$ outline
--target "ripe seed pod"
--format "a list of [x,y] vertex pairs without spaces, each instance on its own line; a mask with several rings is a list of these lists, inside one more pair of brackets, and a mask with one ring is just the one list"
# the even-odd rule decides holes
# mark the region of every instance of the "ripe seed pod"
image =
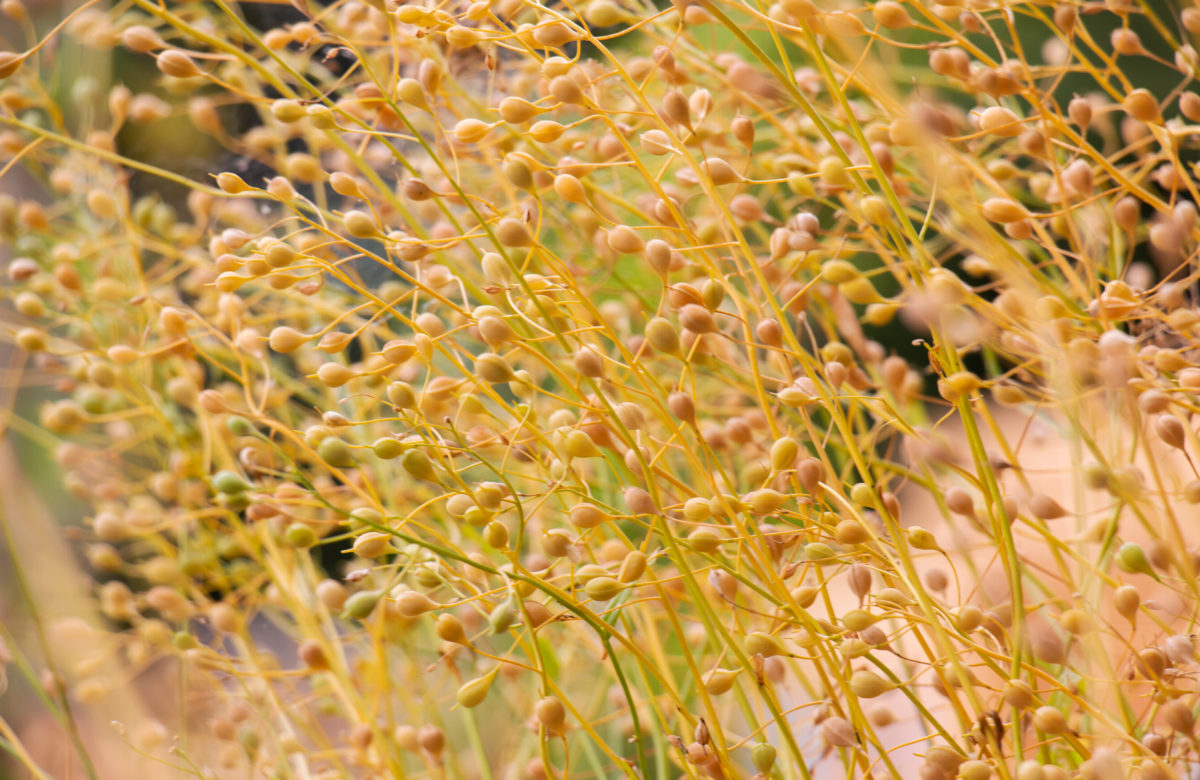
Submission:
[[1087,99],[1079,97],[1075,97],[1068,103],[1068,115],[1072,121],[1082,130],[1086,129],[1090,123],[1093,116],[1093,111],[1091,103]]
[[475,358],[475,374],[484,381],[493,384],[498,384],[512,381],[515,377],[512,367],[502,356],[494,353],[483,353]]
[[1135,622],[1137,614],[1141,604],[1140,592],[1132,585],[1122,585],[1115,590],[1113,600],[1117,611],[1131,623]]
[[638,550],[632,550],[626,554],[622,561],[617,578],[622,584],[629,584],[635,582],[641,578],[647,567],[647,558],[644,553]]
[[368,532],[360,535],[356,538],[352,546],[353,552],[360,557],[366,559],[378,558],[390,552],[391,535],[380,532]]
[[1158,417],[1155,422],[1155,432],[1162,441],[1172,447],[1182,450],[1186,448],[1186,434],[1184,424],[1177,418],[1167,413]]
[[710,695],[721,695],[731,690],[734,682],[741,670],[732,670],[716,667],[707,676],[704,683],[705,689]]
[[750,632],[745,639],[745,652],[750,655],[760,655],[766,658],[788,654],[782,644],[774,636],[761,632]]
[[1006,198],[990,198],[983,203],[981,209],[983,217],[990,221],[1005,224],[1017,222],[1029,218],[1029,213],[1025,207],[1013,200]]
[[700,304],[687,304],[680,309],[679,320],[681,325],[694,333],[701,334],[713,332],[717,330],[716,322],[709,310]]
[[852,693],[859,698],[874,698],[894,689],[894,684],[874,672],[867,670],[859,670],[852,674],[849,681],[849,688]]
[[534,237],[522,221],[511,217],[500,220],[495,229],[495,234],[499,242],[504,246],[517,248],[531,246],[534,241]]
[[1017,137],[1021,131],[1021,126],[1019,117],[1009,109],[1001,106],[991,106],[983,111],[979,117],[979,127],[985,132],[1001,137]]
[[405,617],[416,617],[439,608],[439,605],[424,594],[417,591],[407,590],[396,596],[395,601],[398,612]]
[[1065,717],[1057,708],[1048,705],[1035,709],[1033,717],[1033,724],[1038,730],[1048,734],[1055,735],[1068,733],[1070,728]]
[[670,394],[667,403],[668,409],[675,418],[687,424],[694,426],[696,422],[695,413],[695,407],[691,396],[686,393],[677,391]]
[[872,8],[872,13],[876,22],[883,27],[894,30],[903,29],[912,26],[912,20],[907,11],[902,4],[893,0],[879,0]]
[[1124,99],[1122,103],[1123,108],[1129,116],[1140,121],[1149,123],[1161,121],[1161,114],[1157,100],[1147,89],[1139,88],[1130,92]]
[[537,721],[551,733],[558,734],[562,732],[566,717],[566,711],[562,701],[552,695],[541,699],[534,705],[534,714]]
[[1056,500],[1045,494],[1036,494],[1031,496],[1028,503],[1030,511],[1037,518],[1043,520],[1053,520],[1066,516],[1068,513],[1066,509],[1059,504]]
[[439,615],[435,623],[435,632],[440,639],[457,644],[468,645],[469,643],[461,620],[450,613],[444,613]]
[[584,100],[584,93],[576,81],[567,75],[561,75],[550,80],[549,87],[549,94],[562,103],[571,104],[582,104]]
[[1195,728],[1195,716],[1192,708],[1179,699],[1174,699],[1164,704],[1160,710],[1160,714],[1163,720],[1170,728],[1179,733],[1187,735],[1192,734]]
[[593,504],[584,502],[576,505],[569,512],[570,521],[576,526],[582,528],[593,528],[611,519],[611,515]]
[[743,178],[730,164],[720,157],[711,157],[704,160],[701,164],[701,168],[704,174],[713,185],[718,186],[740,182]]
[[166,75],[175,78],[189,78],[201,75],[201,71],[189,55],[177,49],[167,49],[157,54],[156,63],[159,70]]

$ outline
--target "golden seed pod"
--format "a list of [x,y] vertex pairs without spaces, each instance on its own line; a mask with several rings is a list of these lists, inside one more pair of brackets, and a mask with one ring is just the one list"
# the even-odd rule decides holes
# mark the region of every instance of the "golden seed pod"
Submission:
[[1195,729],[1195,715],[1191,707],[1179,699],[1173,699],[1162,706],[1160,710],[1160,716],[1165,724],[1173,730],[1183,735],[1191,735]]
[[698,528],[688,535],[687,540],[690,545],[695,552],[705,554],[716,552],[719,548],[722,541],[722,538],[716,530],[709,528]]
[[456,694],[456,699],[459,705],[466,708],[472,708],[481,704],[487,696],[496,673],[494,671],[464,683],[458,690]]
[[457,140],[465,144],[472,144],[481,141],[487,134],[492,126],[480,120],[473,118],[465,118],[457,122],[452,132]]
[[715,332],[717,328],[715,319],[710,311],[702,305],[688,303],[681,308],[679,314],[679,321],[682,326],[693,333],[701,334]]
[[613,518],[610,514],[593,504],[585,502],[576,505],[569,511],[569,517],[572,524],[580,528],[593,528]]
[[979,126],[982,131],[1001,137],[1017,137],[1021,131],[1021,120],[1013,111],[1001,106],[990,106],[979,115]]
[[1122,585],[1114,593],[1114,604],[1118,612],[1131,623],[1135,622],[1141,603],[1141,593],[1132,585]]
[[752,655],[760,655],[766,658],[788,654],[786,650],[776,637],[762,632],[751,632],[746,635],[744,646],[747,654]]
[[416,617],[437,609],[441,606],[424,594],[414,590],[406,590],[397,595],[395,599],[395,603],[398,613],[406,617]]
[[578,204],[588,204],[585,188],[579,178],[569,173],[560,173],[554,179],[553,186],[556,193],[567,202]]
[[719,157],[711,157],[704,160],[701,164],[702,171],[711,183],[717,186],[741,182],[743,178],[727,161]]
[[614,251],[625,254],[641,254],[645,248],[645,243],[633,228],[626,225],[617,225],[607,233],[607,243]]
[[871,670],[858,670],[851,675],[848,686],[850,691],[858,698],[875,698],[893,689],[895,685]]
[[902,4],[893,0],[879,0],[872,8],[872,13],[876,22],[881,26],[892,30],[904,29],[912,25],[912,20],[907,11]]
[[497,384],[512,381],[515,377],[512,367],[502,356],[494,353],[483,353],[475,358],[475,374],[482,380],[491,384]]
[[638,550],[632,550],[627,553],[622,560],[617,579],[624,584],[629,584],[637,581],[644,573],[647,567],[647,558],[645,554]]
[[1007,704],[1016,709],[1026,709],[1032,706],[1035,701],[1034,691],[1028,682],[1018,679],[1009,679],[1002,691],[1002,696]]
[[542,112],[540,108],[526,100],[512,95],[503,99],[498,106],[498,113],[505,122],[511,124],[521,124],[528,121]]
[[1046,705],[1035,709],[1033,716],[1033,725],[1040,731],[1053,735],[1065,734],[1071,730],[1064,714],[1053,706]]
[[990,221],[1004,224],[1013,223],[1026,219],[1030,216],[1028,210],[1017,202],[1007,198],[990,198],[982,204],[981,209],[983,217]]
[[582,104],[585,98],[582,89],[574,79],[566,75],[562,75],[552,78],[547,88],[550,95],[561,102],[567,104]]
[[496,225],[495,230],[496,237],[503,246],[510,247],[524,247],[531,246],[534,241],[534,237],[523,222],[515,218],[504,218]]
[[334,388],[341,387],[357,376],[356,373],[344,365],[338,363],[328,362],[321,365],[318,369],[316,376],[321,383],[328,387]]
[[390,544],[392,538],[390,534],[379,532],[365,532],[356,538],[352,546],[353,552],[358,556],[365,559],[371,559],[380,557],[393,551]]
[[201,75],[201,71],[189,55],[177,49],[168,49],[159,53],[156,58],[156,63],[159,70],[166,75],[175,78],[189,78]]
[[1122,102],[1123,109],[1131,117],[1140,121],[1149,123],[1161,121],[1161,114],[1157,100],[1149,90],[1142,88],[1138,88],[1129,93]]
[[328,658],[319,642],[312,639],[305,639],[297,646],[297,654],[302,663],[309,669],[317,670],[328,669],[329,665]]
[[534,715],[537,721],[550,732],[557,734],[562,732],[566,717],[566,710],[561,700],[553,696],[548,696],[537,701],[534,707]]
[[733,684],[741,670],[731,670],[717,667],[709,672],[704,682],[705,690],[711,695],[720,695],[725,693],[732,689]]
[[696,422],[696,413],[693,399],[686,393],[677,391],[671,393],[668,398],[667,405],[668,409],[672,416],[684,423],[695,426]]
[[1165,413],[1157,418],[1154,426],[1156,434],[1165,443],[1172,447],[1182,450],[1186,448],[1186,430],[1184,425],[1178,418]]

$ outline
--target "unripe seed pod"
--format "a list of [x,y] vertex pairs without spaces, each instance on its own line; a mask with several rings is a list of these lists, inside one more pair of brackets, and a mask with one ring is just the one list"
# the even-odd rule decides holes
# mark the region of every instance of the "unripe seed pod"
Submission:
[[564,706],[558,698],[550,696],[541,699],[535,704],[534,713],[536,720],[549,731],[556,734],[561,733],[566,720],[566,711]]
[[849,681],[849,689],[857,698],[874,698],[894,689],[894,684],[874,672],[867,670],[859,670],[852,674]]
[[1149,90],[1143,88],[1139,88],[1132,91],[1124,98],[1122,105],[1126,113],[1133,118],[1148,123],[1161,121],[1161,115],[1157,101]]
[[755,745],[752,749],[751,755],[753,764],[758,771],[764,776],[768,775],[775,766],[777,754],[776,748],[766,742],[762,742]]
[[381,599],[382,593],[378,591],[362,591],[352,595],[346,600],[343,612],[345,617],[363,620],[371,614]]
[[616,596],[623,588],[623,584],[614,578],[601,576],[589,580],[585,586],[585,591],[590,599],[600,602],[605,602],[610,600]]
[[1033,725],[1040,731],[1053,735],[1069,733],[1070,728],[1065,717],[1057,708],[1048,705],[1037,708],[1033,715]]
[[515,377],[512,367],[502,356],[494,353],[483,353],[475,358],[475,374],[484,381],[493,384],[498,384],[512,381]]
[[156,58],[156,63],[159,70],[168,76],[176,78],[189,78],[201,75],[201,71],[191,57],[182,51],[175,49],[168,49],[159,53]]
[[408,473],[415,477],[429,481],[437,481],[436,469],[432,461],[424,451],[419,449],[409,449],[402,457],[401,464]]
[[390,552],[391,535],[380,532],[368,532],[360,535],[355,539],[352,549],[355,554],[364,559],[371,559],[380,557]]
[[1132,542],[1127,542],[1118,549],[1114,559],[1118,568],[1128,573],[1153,574],[1153,568],[1144,550],[1139,544]]
[[495,672],[467,681],[459,688],[456,694],[456,699],[459,705],[465,708],[473,708],[482,703],[485,699],[495,676]]
[[645,331],[646,341],[657,351],[672,355],[680,353],[680,345],[678,333],[673,324],[665,318],[655,316],[647,325]]

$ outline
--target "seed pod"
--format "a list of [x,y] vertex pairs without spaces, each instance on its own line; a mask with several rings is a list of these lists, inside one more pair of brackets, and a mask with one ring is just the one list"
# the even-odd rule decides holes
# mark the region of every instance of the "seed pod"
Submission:
[[695,407],[691,396],[686,393],[677,391],[670,394],[667,403],[668,409],[675,418],[689,425],[694,426],[696,422],[695,413]]
[[1044,521],[1057,519],[1066,516],[1068,513],[1066,509],[1059,504],[1056,500],[1045,494],[1036,494],[1031,496],[1028,503],[1030,511],[1035,517]]
[[1165,414],[1158,417],[1155,422],[1155,432],[1162,441],[1172,447],[1184,450],[1186,445],[1186,435],[1183,423],[1177,417]]
[[589,598],[599,602],[605,602],[610,600],[623,590],[623,584],[617,580],[611,577],[602,576],[596,577],[588,581],[584,588]]
[[1132,91],[1124,98],[1122,105],[1126,113],[1131,117],[1137,120],[1148,123],[1162,121],[1158,103],[1153,94],[1144,88],[1139,88]]
[[456,693],[456,699],[459,705],[465,708],[473,708],[482,703],[486,697],[496,673],[494,671],[488,674],[473,679],[463,684]]
[[701,164],[701,169],[711,183],[717,186],[739,182],[744,179],[728,162],[718,157],[711,157],[704,160]]
[[1029,213],[1025,207],[1015,201],[1007,198],[991,198],[982,203],[982,214],[987,220],[1004,224],[1017,222],[1029,218]]
[[531,246],[534,241],[534,237],[522,221],[511,217],[500,220],[495,229],[495,234],[499,242],[504,246],[517,248]]
[[1192,708],[1179,699],[1174,699],[1164,704],[1160,710],[1163,721],[1172,729],[1180,734],[1191,735],[1195,728],[1195,716]]
[[1141,604],[1140,592],[1134,586],[1124,585],[1117,588],[1114,594],[1114,604],[1118,612],[1130,622],[1136,622],[1136,616]]
[[895,685],[879,675],[869,670],[859,670],[852,674],[849,681],[849,689],[857,698],[875,698],[893,689]]
[[416,617],[439,608],[439,605],[424,594],[417,591],[407,590],[396,596],[395,601],[398,612],[405,617]]
[[1016,709],[1025,709],[1032,706],[1035,700],[1033,690],[1027,682],[1019,679],[1011,679],[1006,684],[1002,692],[1002,696],[1007,703]]
[[653,500],[648,492],[641,488],[635,487],[629,487],[624,492],[623,496],[626,504],[634,514],[657,514],[657,509]]
[[318,641],[311,639],[306,639],[299,644],[297,648],[297,653],[298,657],[307,668],[315,670],[329,669],[329,661],[321,645]]
[[368,532],[360,535],[356,538],[352,547],[354,553],[363,559],[371,559],[380,557],[390,552],[391,535],[380,532]]
[[561,75],[550,80],[549,87],[549,94],[562,103],[571,104],[582,104],[584,100],[584,93],[576,81],[567,75]]
[[991,106],[983,111],[979,117],[979,127],[985,132],[1001,137],[1017,137],[1021,131],[1020,118],[1010,110],[1001,106]]
[[634,582],[641,578],[647,567],[647,559],[644,553],[638,550],[633,550],[624,555],[617,579],[624,584],[629,584]]
[[679,354],[680,346],[678,333],[673,324],[667,319],[660,317],[654,317],[647,325],[644,333],[647,341],[655,350],[671,355]]
[[758,632],[750,632],[745,639],[745,650],[748,655],[760,655],[764,658],[787,654],[787,652],[779,641],[769,634]]
[[512,381],[515,377],[512,367],[502,356],[494,353],[483,353],[475,358],[475,374],[489,384],[498,384]]
[[1048,705],[1035,709],[1033,717],[1033,724],[1038,730],[1048,734],[1055,735],[1068,733],[1070,728],[1065,717],[1057,708]]
[[625,254],[640,254],[645,248],[645,242],[632,228],[626,225],[617,225],[607,233],[607,243],[614,251]]
[[1090,123],[1093,116],[1093,111],[1091,103],[1087,99],[1079,97],[1075,97],[1068,103],[1068,115],[1072,121],[1082,130],[1086,129]]
[[438,616],[435,625],[435,632],[441,640],[448,642],[465,645],[469,644],[463,625],[460,619],[449,613],[444,613]]
[[705,690],[711,695],[720,695],[730,691],[737,676],[741,670],[731,670],[715,667],[707,676],[704,683]]
[[534,714],[537,721],[551,733],[558,734],[562,732],[565,723],[566,713],[565,707],[557,697],[549,696],[541,699],[534,705]]
[[1118,550],[1114,559],[1118,568],[1128,573],[1139,573],[1153,576],[1153,568],[1144,550],[1139,544],[1132,542],[1126,542]]
[[381,591],[362,591],[352,595],[346,600],[343,612],[344,617],[364,620],[373,612],[382,595]]
[[168,49],[159,53],[156,58],[156,63],[159,70],[168,76],[176,78],[189,78],[201,75],[201,71],[189,55],[182,51],[175,49]]
[[611,519],[611,515],[593,504],[584,502],[576,505],[569,512],[570,521],[576,526],[582,528],[593,528]]
[[701,334],[713,332],[717,330],[716,322],[709,310],[703,306],[696,304],[687,304],[680,309],[679,320],[681,325],[694,333]]
[[410,449],[402,455],[401,464],[409,474],[417,478],[429,481],[437,481],[437,472],[433,462],[422,449]]

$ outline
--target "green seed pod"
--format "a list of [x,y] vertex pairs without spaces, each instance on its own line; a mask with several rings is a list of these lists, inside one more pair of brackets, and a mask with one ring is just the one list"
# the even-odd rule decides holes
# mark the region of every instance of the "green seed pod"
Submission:
[[873,698],[881,695],[891,690],[895,687],[893,683],[873,672],[868,670],[859,670],[852,674],[849,681],[849,688],[854,695],[860,698]]
[[404,469],[412,476],[429,481],[437,481],[437,471],[432,461],[424,451],[419,449],[411,449],[404,453],[401,462]]
[[683,510],[683,514],[686,519],[692,522],[700,522],[711,518],[713,514],[711,502],[707,499],[700,497],[694,497],[689,499],[684,503]]
[[293,523],[286,528],[284,535],[284,539],[288,545],[297,548],[304,549],[312,547],[318,543],[319,539],[316,533],[308,526],[302,523]]
[[493,634],[502,634],[507,632],[516,621],[516,613],[511,602],[505,601],[496,607],[489,615],[488,619],[489,625]]
[[907,531],[908,541],[910,545],[919,550],[925,550],[942,551],[934,534],[923,527],[917,526],[911,526]]
[[745,644],[745,651],[750,655],[761,655],[766,658],[780,655],[787,655],[787,651],[775,636],[761,632],[752,632],[746,635]]
[[317,453],[326,463],[337,468],[352,468],[356,462],[352,450],[346,443],[336,436],[329,436],[320,442],[317,448]]
[[244,492],[250,489],[251,485],[244,480],[240,475],[235,472],[227,470],[224,470],[217,473],[212,479],[212,486],[217,492],[225,494],[231,494]]
[[814,542],[805,547],[805,556],[809,561],[818,562],[830,561],[835,558],[837,554],[831,546],[822,542]]
[[592,438],[582,430],[572,429],[565,434],[563,442],[563,450],[569,458],[584,458],[599,457],[601,453]]
[[376,440],[372,445],[372,450],[376,457],[387,460],[394,459],[401,456],[405,450],[405,446],[397,439],[390,437],[383,437]]
[[456,693],[456,699],[459,705],[466,708],[473,708],[482,703],[486,697],[496,673],[493,671],[486,675],[471,680],[463,684]]
[[719,549],[722,539],[719,533],[713,529],[709,528],[699,528],[692,532],[687,539],[693,550],[699,553],[713,553]]
[[616,596],[623,588],[623,584],[619,581],[613,578],[605,576],[600,576],[589,580],[585,586],[585,590],[590,599],[600,602],[605,602],[610,600]]
[[753,764],[758,771],[764,775],[768,775],[775,765],[777,753],[776,748],[767,743],[763,742],[755,745],[752,749],[751,755]]
[[1142,547],[1134,542],[1127,542],[1121,546],[1114,558],[1118,568],[1127,573],[1137,573],[1155,576],[1153,568]]
[[382,597],[382,591],[362,591],[352,595],[346,600],[343,612],[343,617],[364,620],[372,613]]
[[645,337],[647,342],[656,350],[665,354],[674,355],[679,353],[680,349],[679,335],[674,325],[666,319],[661,317],[654,317],[647,325],[645,329]]

